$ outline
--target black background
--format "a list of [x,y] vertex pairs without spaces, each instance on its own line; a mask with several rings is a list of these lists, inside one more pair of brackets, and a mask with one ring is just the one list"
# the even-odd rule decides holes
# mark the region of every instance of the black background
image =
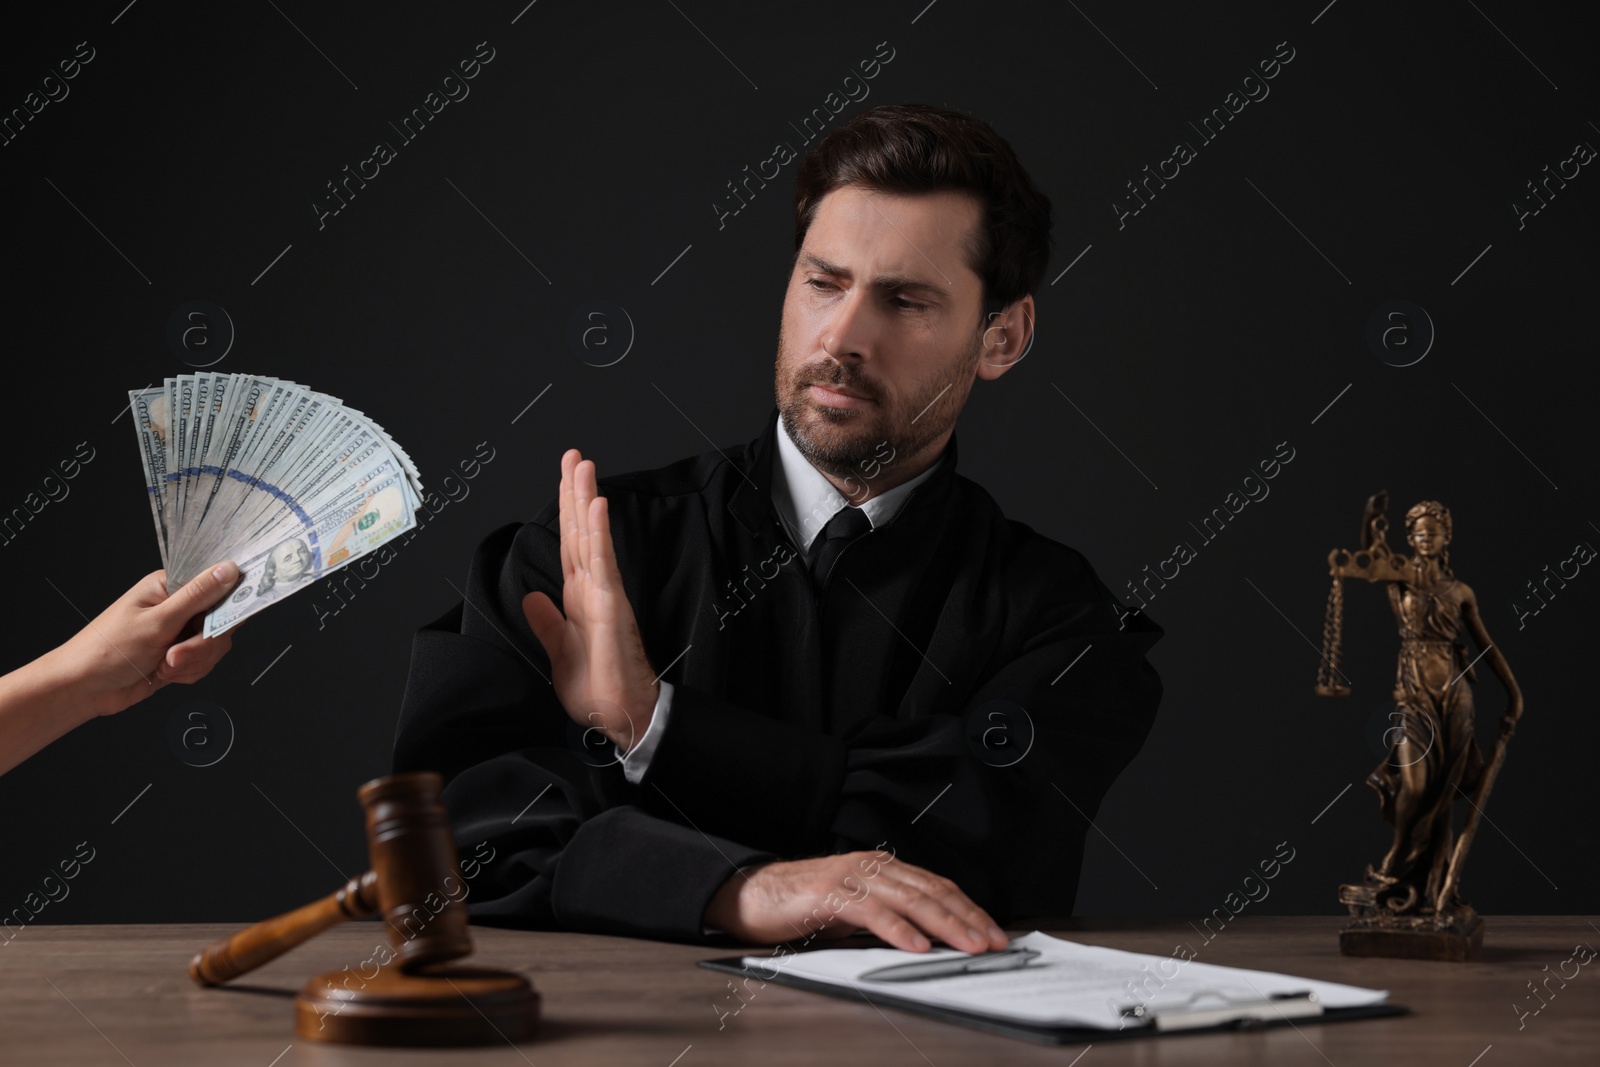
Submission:
[[[1521,627],[1511,602],[1526,583],[1599,538],[1592,421],[1597,177],[1588,166],[1520,229],[1512,200],[1581,141],[1600,145],[1590,39],[1564,5],[1488,3],[1143,5],[902,2],[766,9],[729,0],[321,6],[288,1],[231,7],[115,2],[56,7],[5,34],[0,103],[9,112],[85,39],[96,56],[0,153],[5,199],[7,429],[0,506],[8,514],[84,441],[96,458],[0,549],[7,668],[45,652],[158,562],[125,393],[216,357],[168,345],[168,319],[191,299],[226,307],[238,336],[216,369],[289,377],[346,399],[387,425],[434,486],[486,441],[495,458],[340,613],[319,618],[312,589],[253,619],[211,677],[80,729],[0,780],[0,911],[9,912],[84,840],[97,856],[36,922],[251,920],[326,892],[366,863],[355,787],[386,769],[413,629],[451,606],[475,541],[501,523],[531,518],[555,492],[561,450],[581,446],[605,475],[753,438],[772,403],[772,359],[792,234],[792,165],[720,229],[714,204],[808,113],[886,41],[894,57],[832,124],[879,102],[935,102],[981,115],[1005,135],[1055,205],[1055,253],[1038,300],[1038,343],[1003,381],[978,386],[960,425],[962,467],[1014,517],[1085,552],[1114,591],[1191,540],[1200,551],[1149,607],[1169,633],[1153,654],[1168,689],[1154,732],[1097,817],[1079,897],[1082,914],[1204,915],[1284,841],[1296,855],[1253,911],[1336,913],[1335,887],[1378,859],[1388,840],[1364,777],[1376,763],[1397,647],[1381,589],[1349,583],[1345,663],[1356,693],[1341,702],[1313,696],[1330,548],[1353,545],[1365,497],[1387,487],[1395,521],[1417,499],[1441,499],[1455,514],[1453,561],[1525,689],[1528,708],[1466,872],[1465,894],[1488,914],[1595,911],[1592,780],[1597,734],[1592,677],[1581,664],[1600,587],[1589,567]],[[394,161],[320,230],[312,203],[485,40],[495,57]],[[1368,315],[1392,299],[1425,307],[1438,337],[1421,363],[1392,367],[1366,343]],[[597,298],[625,309],[636,337],[612,367],[568,341],[573,313]],[[1284,441],[1296,457],[1211,545],[1190,529]],[[1210,145],[1189,130],[1286,40],[1295,57]],[[167,734],[199,707],[223,736],[219,706],[237,731],[224,759],[190,767]],[[1199,156],[1120,229],[1112,203],[1184,139]],[[1482,663],[1478,703],[1487,741],[1504,700]],[[1039,833],[1058,814],[1041,798]]]

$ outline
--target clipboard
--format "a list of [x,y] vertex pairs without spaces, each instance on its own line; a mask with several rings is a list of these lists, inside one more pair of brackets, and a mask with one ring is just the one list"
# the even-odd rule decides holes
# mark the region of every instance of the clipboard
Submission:
[[[772,969],[744,965],[744,955],[699,961],[702,968],[855,1001],[863,1001],[875,1007],[889,1007],[936,1020],[1040,1044],[1058,1046],[1126,1039],[1249,1030],[1289,1025],[1295,1020],[1259,1008],[1271,1002],[1249,1002],[1219,1021],[1198,1025],[1157,1026],[1153,1021],[1116,1029],[1070,1026],[1040,1025],[998,1018],[980,1012],[932,1005],[875,988],[870,992],[857,985],[847,988]],[[1406,1006],[1385,1002],[1366,1006],[1326,1009],[1310,1017],[1300,1016],[1303,1021],[1317,1023],[1336,1022],[1410,1014]],[[1197,1010],[1215,1012],[1212,1007]]]

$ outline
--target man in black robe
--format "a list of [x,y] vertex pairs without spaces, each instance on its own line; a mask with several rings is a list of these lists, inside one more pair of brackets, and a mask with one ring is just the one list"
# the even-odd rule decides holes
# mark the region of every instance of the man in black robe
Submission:
[[462,605],[418,633],[394,753],[395,770],[439,770],[458,841],[492,848],[468,903],[475,920],[690,940],[720,931],[757,943],[865,929],[904,949],[924,950],[937,938],[968,952],[1004,947],[995,919],[1071,913],[1087,830],[1107,789],[1144,742],[1162,689],[1144,655],[1162,631],[1118,605],[1080,554],[1004,516],[984,489],[956,473],[955,422],[975,381],[997,379],[1026,354],[1049,250],[1049,207],[1003,140],[982,122],[944,109],[894,104],[866,111],[822,140],[797,170],[796,253],[785,300],[774,376],[777,407],[753,442],[602,481],[575,449],[562,457],[559,498],[533,521],[491,533],[473,559]]

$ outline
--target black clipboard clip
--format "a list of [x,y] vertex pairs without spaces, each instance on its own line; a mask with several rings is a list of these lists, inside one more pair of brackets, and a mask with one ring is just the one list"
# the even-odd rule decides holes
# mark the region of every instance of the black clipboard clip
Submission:
[[1121,1009],[1121,1016],[1126,1022],[1141,1021],[1158,1032],[1231,1025],[1244,1030],[1268,1022],[1318,1016],[1324,1013],[1324,1005],[1312,991],[1285,992],[1267,996],[1231,997],[1222,992],[1202,991],[1190,996],[1187,1000],[1160,1005],[1137,1004]]

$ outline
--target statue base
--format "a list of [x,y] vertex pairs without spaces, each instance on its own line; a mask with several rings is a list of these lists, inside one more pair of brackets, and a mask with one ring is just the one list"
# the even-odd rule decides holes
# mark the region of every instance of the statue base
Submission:
[[1341,885],[1339,900],[1350,908],[1351,921],[1340,933],[1340,951],[1345,956],[1396,958],[1456,962],[1474,961],[1480,958],[1485,922],[1469,904],[1459,903],[1445,913],[1402,913],[1391,911],[1377,901],[1378,886],[1368,885]]

